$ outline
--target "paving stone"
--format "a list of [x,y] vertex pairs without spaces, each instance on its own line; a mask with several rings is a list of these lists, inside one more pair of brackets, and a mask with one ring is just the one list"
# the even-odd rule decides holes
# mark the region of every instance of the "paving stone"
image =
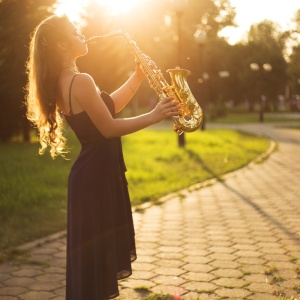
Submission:
[[36,282],[37,281],[33,278],[23,277],[15,277],[10,279],[9,279],[3,282],[3,286],[4,285],[8,287],[22,287],[26,288],[32,284]]
[[262,258],[250,257],[243,257],[239,258],[235,261],[241,264],[258,265],[264,265],[266,262],[266,260]]
[[213,274],[217,277],[232,278],[238,278],[243,276],[243,272],[239,271],[241,270],[233,269],[219,269],[211,271],[211,274]]
[[20,269],[20,270],[12,272],[11,275],[14,277],[28,277],[32,278],[38,276],[36,275],[40,275],[44,272],[42,270],[36,269]]
[[181,247],[171,246],[163,246],[158,248],[159,252],[175,253],[182,252],[182,248]]
[[208,249],[207,250],[201,249],[185,249],[181,252],[185,255],[190,256],[206,256],[210,253],[212,252]]
[[181,277],[186,279],[190,281],[194,281],[209,282],[216,278],[215,276],[209,273],[190,272],[185,273],[186,274],[181,275]]
[[37,248],[31,251],[31,254],[34,255],[43,255],[47,254],[48,256],[48,254],[52,255],[56,253],[57,253],[57,249],[52,248],[50,244],[48,244],[46,248],[42,247]]
[[200,293],[190,292],[186,294],[181,298],[184,300],[193,300],[197,299],[206,300],[210,300],[219,299],[219,297],[211,293]]
[[62,267],[54,266],[49,266],[51,267],[47,267],[46,271],[48,272],[46,273],[53,274],[60,274],[65,275],[66,272],[65,267],[61,266]]
[[254,292],[269,293],[271,293],[271,295],[274,290],[274,286],[271,285],[266,283],[252,283],[247,287],[250,291]]
[[237,256],[244,257],[260,257],[261,255],[262,254],[258,251],[239,251],[235,252],[236,257]]
[[159,259],[154,256],[144,255],[139,255],[138,260],[141,263],[152,263],[158,260]]
[[166,259],[180,259],[184,258],[184,254],[182,253],[172,253],[160,252],[162,253],[157,253],[156,256],[157,258]]
[[212,267],[217,268],[234,269],[238,268],[240,265],[239,263],[230,261],[216,260],[214,261],[213,261],[209,263]]
[[[187,250],[192,251],[198,251],[198,249],[203,249],[203,250],[209,247],[207,243],[193,244],[186,243],[184,244],[183,245],[183,252],[186,252]],[[209,249],[206,250],[209,251]]]
[[118,300],[130,300],[128,299],[133,300],[137,300],[142,299],[143,294],[144,295],[148,295],[152,293],[148,292],[144,292],[146,291],[139,292],[139,290],[134,290],[130,288],[125,288],[120,291],[120,296],[115,299]]
[[249,295],[247,299],[252,300],[278,300],[278,297],[268,293],[256,293],[253,295]]
[[213,246],[215,247],[211,247],[210,250],[211,252],[216,253],[221,253],[230,254],[236,251],[236,250],[231,247],[223,247]]
[[21,300],[48,300],[56,296],[53,293],[45,292],[29,291],[31,292],[28,292],[19,296]]
[[140,263],[136,261],[135,261],[132,266],[133,266],[133,270],[144,271],[150,271],[154,269],[155,269],[155,265],[147,263]]
[[187,264],[183,266],[182,269],[193,272],[199,272],[201,273],[206,272],[210,272],[214,268],[210,266],[205,264]]
[[264,255],[264,259],[271,261],[280,261],[285,262],[290,261],[290,257],[286,255],[274,254],[270,254],[268,255]]
[[269,250],[274,249],[280,250],[278,249],[280,249],[284,251],[287,251],[283,249],[282,249],[281,245],[278,245],[280,244],[274,242],[270,242],[262,241],[263,242],[258,242],[257,245],[258,246],[262,248],[265,248],[266,250],[271,249]]
[[0,282],[3,282],[8,279],[12,277],[13,276],[9,273],[4,274],[6,273],[0,273]]
[[57,289],[53,291],[54,294],[61,297],[65,297],[65,286],[62,287]]
[[131,276],[131,278],[137,279],[141,279],[146,280],[152,279],[152,278],[157,276],[157,274],[152,271],[151,272],[149,271],[140,271],[134,270]]
[[187,270],[184,270],[180,268],[161,268],[163,267],[159,268],[159,267],[152,270],[157,274],[162,275],[166,275],[179,276],[187,272],[185,271]]
[[216,294],[217,294],[222,297],[226,297],[230,299],[234,299],[239,297],[240,298],[245,298],[252,294],[248,290],[236,288],[222,288],[216,290]]
[[160,275],[152,279],[153,282],[159,285],[167,285],[178,286],[186,282],[183,278],[175,276],[172,276]]
[[187,292],[183,287],[179,286],[177,288],[177,286],[159,285],[158,285],[154,287],[150,290],[154,293],[168,295],[168,294],[171,295],[176,296],[185,294]]
[[4,287],[0,289],[0,295],[2,299],[2,296],[15,296],[19,295],[28,291],[28,289],[23,287]]
[[270,261],[265,264],[271,267],[274,267],[278,269],[286,269],[293,270],[295,269],[295,265],[293,263],[287,262]]
[[51,274],[47,274],[41,275],[36,277],[36,280],[40,282],[48,282],[46,283],[53,282],[57,282],[62,281],[65,277],[64,275],[58,274],[53,274],[49,273]]
[[250,274],[252,275],[247,275],[243,277],[244,280],[251,283],[266,283],[268,280],[267,276],[263,274]]
[[37,282],[33,284],[31,284],[29,288],[33,291],[51,291],[56,290],[61,287],[62,283],[60,282]]
[[186,262],[179,260],[163,259],[159,259],[161,260],[157,260],[154,264],[159,267],[163,267],[168,268],[168,267],[173,268],[178,268],[186,264]]
[[204,293],[210,293],[216,290],[217,286],[216,285],[212,283],[198,282],[188,282],[183,284],[182,283],[182,288],[183,287],[187,290],[199,292]]
[[209,257],[213,259],[216,259],[226,261],[234,261],[237,257],[237,256],[233,254],[223,253],[213,253],[215,254],[210,254]]
[[156,283],[151,282],[153,281],[147,280],[135,279],[127,278],[127,279],[122,281],[120,284],[125,287],[134,289],[140,287],[144,287],[151,288],[156,285],[154,284]]
[[163,246],[181,246],[183,242],[180,238],[180,240],[177,240],[163,239],[159,241],[159,244]]
[[226,278],[222,278],[214,280],[213,283],[217,285],[218,286],[229,288],[240,288],[246,285],[246,282],[242,279],[232,278],[228,278],[224,277]]
[[204,264],[208,263],[214,259],[203,256],[199,254],[200,255],[194,256],[187,256],[182,259],[184,262],[189,263],[197,263]]
[[157,254],[157,249],[150,249],[144,248],[140,248],[136,250],[138,250],[137,256],[138,255],[139,258],[139,255],[153,255]]

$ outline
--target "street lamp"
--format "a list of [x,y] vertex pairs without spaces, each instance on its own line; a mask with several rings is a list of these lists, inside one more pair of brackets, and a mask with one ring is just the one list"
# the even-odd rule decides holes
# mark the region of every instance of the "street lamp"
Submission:
[[[199,57],[198,72],[199,76],[197,80],[198,84],[204,83],[204,82],[206,78],[204,77],[208,75],[208,74],[203,72],[205,71],[204,64],[204,47],[206,43],[207,39],[207,35],[205,31],[204,31],[199,26],[194,34],[194,40],[198,46],[199,52]],[[201,130],[205,130],[205,114],[203,114],[203,120],[201,126]],[[200,88],[198,88],[198,93],[199,101],[201,97]],[[204,105],[203,103],[202,108],[204,110],[205,103]]]
[[[178,39],[177,43],[178,47],[178,68],[180,68],[182,61],[182,36],[181,21],[184,11],[188,4],[188,0],[170,0],[170,3],[173,10],[176,14],[177,20],[177,31]],[[179,147],[184,147],[185,145],[185,137],[183,132],[182,134],[178,136],[178,143]]]
[[198,28],[194,34],[194,39],[199,49],[199,76],[198,81],[200,84],[203,80],[204,64],[204,49],[203,49],[206,43],[207,39],[207,35],[205,31]]
[[[268,72],[272,71],[272,65],[268,63],[264,63],[262,66],[262,68],[259,64],[255,63],[251,63],[250,65],[250,69],[255,72],[259,72],[260,71],[264,72]],[[266,96],[262,94],[260,96],[260,109],[259,118],[260,122],[264,122],[264,110],[265,108]],[[261,74],[263,74],[262,72]]]

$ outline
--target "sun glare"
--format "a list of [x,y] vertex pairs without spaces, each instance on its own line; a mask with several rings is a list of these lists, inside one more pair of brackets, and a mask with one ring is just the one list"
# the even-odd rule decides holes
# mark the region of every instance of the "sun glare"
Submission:
[[[55,14],[60,15],[65,14],[69,17],[71,21],[76,22],[81,22],[81,16],[84,11],[85,7],[92,1],[90,0],[58,0],[55,6]],[[134,5],[138,2],[143,0],[95,0],[99,5],[105,7],[111,16],[116,16],[116,15],[128,13]]]
[[112,15],[116,15],[121,14],[128,13],[135,4],[139,1],[142,1],[140,0],[98,0],[97,2],[101,5],[107,6],[111,14]]
[[89,0],[58,0],[55,6],[55,10],[54,13],[58,15],[67,15],[72,22],[76,22],[80,23],[81,21],[81,14],[83,13],[84,7],[88,5]]

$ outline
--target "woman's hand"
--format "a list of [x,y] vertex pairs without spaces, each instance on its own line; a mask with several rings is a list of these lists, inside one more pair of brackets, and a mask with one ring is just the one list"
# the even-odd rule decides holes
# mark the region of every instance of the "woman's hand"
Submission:
[[141,68],[140,64],[141,63],[136,60],[135,63],[136,63],[135,66],[135,72],[134,72],[136,76],[142,80],[146,77],[144,73]]
[[[142,70],[141,66],[139,61],[135,60],[136,65],[135,68],[135,74],[139,77],[143,79],[146,77],[146,76]],[[152,68],[157,68],[157,67],[154,61],[152,61],[150,57],[144,54],[143,57],[146,60],[148,65]]]
[[151,112],[152,117],[153,119],[153,123],[157,123],[169,117],[177,116],[179,113],[181,106],[179,102],[174,100],[172,97],[167,97],[163,99],[162,99]]

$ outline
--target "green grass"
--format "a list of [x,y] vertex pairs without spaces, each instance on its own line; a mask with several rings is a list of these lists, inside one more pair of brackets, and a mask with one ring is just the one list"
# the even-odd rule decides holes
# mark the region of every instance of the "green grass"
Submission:
[[[219,177],[223,174],[241,167],[259,155],[262,151],[266,150],[269,144],[267,140],[251,135],[229,130],[222,130],[212,129],[186,134],[186,145],[184,149],[177,147],[177,136],[170,129],[166,130],[144,130],[123,138],[124,154],[128,170],[127,177],[133,206],[159,197],[213,177]],[[65,229],[66,223],[66,202],[68,174],[80,147],[73,134],[68,133],[69,146],[73,149],[69,155],[70,161],[59,158],[53,161],[48,155],[38,156],[38,143],[26,144],[16,143],[1,144],[0,153],[0,258],[2,253],[25,242]]]
[[223,174],[229,172],[246,165],[251,160],[267,148],[269,142],[257,137],[236,131],[211,129],[204,131],[197,131],[191,134],[186,134],[186,148],[179,148],[177,145],[177,136],[171,131],[147,131],[147,141],[145,141],[145,131],[139,132],[127,137],[123,137],[123,143],[128,170],[127,175],[133,204],[140,204],[147,201],[155,199],[167,193],[179,190],[193,184],[212,178],[219,177]]

